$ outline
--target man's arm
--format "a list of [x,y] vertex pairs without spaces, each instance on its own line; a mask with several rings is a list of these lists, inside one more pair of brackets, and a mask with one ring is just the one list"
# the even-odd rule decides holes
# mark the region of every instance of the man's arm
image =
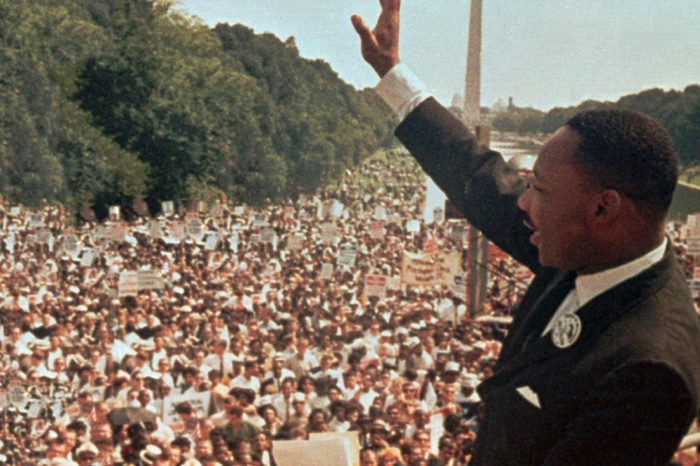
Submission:
[[375,28],[371,31],[358,15],[352,16],[352,22],[361,39],[362,55],[382,79],[378,91],[391,107],[403,118],[410,112],[396,131],[397,136],[462,213],[491,240],[518,260],[533,269],[538,267],[536,248],[530,244],[528,239],[531,232],[524,227],[522,215],[516,205],[517,198],[525,188],[525,184],[515,171],[507,165],[499,154],[479,145],[475,138],[458,119],[432,99],[423,100],[427,94],[411,87],[412,75],[406,70],[399,70],[399,20],[400,0],[380,0],[382,10]]
[[359,15],[353,15],[351,19],[354,27],[361,39],[361,49],[363,57],[374,69],[380,77],[384,77],[389,70],[399,63],[400,0],[380,0],[382,10],[375,28],[371,31]]

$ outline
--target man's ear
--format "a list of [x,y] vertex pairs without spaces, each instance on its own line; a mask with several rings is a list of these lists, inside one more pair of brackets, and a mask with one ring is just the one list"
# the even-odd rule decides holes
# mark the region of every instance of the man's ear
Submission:
[[596,209],[594,214],[596,222],[602,222],[606,223],[615,219],[620,215],[623,205],[623,201],[622,197],[618,191],[614,189],[606,189],[597,196],[597,202]]

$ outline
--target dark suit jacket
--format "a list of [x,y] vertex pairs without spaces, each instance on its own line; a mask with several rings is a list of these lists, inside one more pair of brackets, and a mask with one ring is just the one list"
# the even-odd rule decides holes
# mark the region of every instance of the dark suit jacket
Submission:
[[[700,390],[700,329],[684,279],[669,247],[660,263],[591,300],[577,312],[583,324],[579,339],[565,350],[555,346],[549,336],[539,336],[570,288],[575,274],[539,266],[536,249],[528,241],[530,232],[522,225],[523,217],[515,203],[525,184],[497,153],[479,145],[473,136],[456,118],[433,99],[428,99],[409,115],[395,131],[399,139],[468,219],[498,246],[535,271],[535,277],[517,312],[492,378],[483,382],[477,389],[485,404],[485,416],[480,424],[473,464],[493,466],[518,465],[666,465],[696,412]],[[522,391],[536,394],[538,401],[529,401]]]

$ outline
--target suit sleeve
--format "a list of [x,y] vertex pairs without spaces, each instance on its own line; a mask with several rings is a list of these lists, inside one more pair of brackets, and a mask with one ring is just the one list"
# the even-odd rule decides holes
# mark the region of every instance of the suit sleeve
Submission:
[[538,267],[536,248],[529,243],[530,231],[525,228],[522,222],[524,218],[516,203],[518,197],[525,189],[524,181],[513,168],[507,165],[500,154],[480,145],[474,136],[453,114],[443,107],[432,97],[420,104],[398,127],[395,134],[416,159],[425,171],[445,193],[452,203],[464,214],[466,218],[492,241],[519,261],[534,270]]
[[627,365],[605,377],[581,402],[582,409],[568,425],[564,436],[552,449],[546,457],[545,466],[565,465],[572,466],[627,465],[631,466],[646,465],[667,465],[681,440],[687,431],[694,415],[694,402],[686,384],[680,374],[665,363],[653,361],[646,361]]

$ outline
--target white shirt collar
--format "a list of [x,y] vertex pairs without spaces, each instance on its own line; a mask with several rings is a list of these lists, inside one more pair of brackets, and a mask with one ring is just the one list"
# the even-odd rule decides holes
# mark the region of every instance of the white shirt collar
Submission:
[[663,257],[669,239],[664,238],[663,243],[643,256],[616,267],[592,274],[577,276],[575,283],[579,306],[583,306],[592,299],[628,279],[640,273],[660,261]]

